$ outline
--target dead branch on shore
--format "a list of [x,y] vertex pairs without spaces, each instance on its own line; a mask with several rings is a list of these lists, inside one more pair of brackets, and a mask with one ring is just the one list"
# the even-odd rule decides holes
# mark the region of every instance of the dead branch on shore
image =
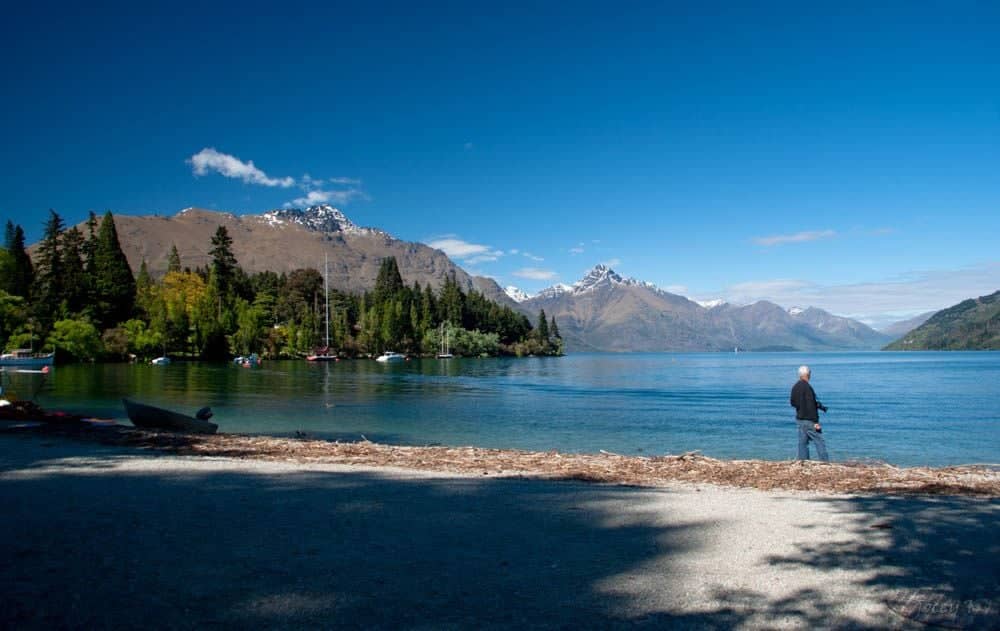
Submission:
[[140,430],[121,426],[94,428],[88,427],[52,426],[35,430],[56,433],[107,444],[142,448],[187,455],[402,468],[480,476],[537,478],[587,481],[638,486],[656,486],[675,482],[702,483],[767,490],[794,490],[851,493],[861,492],[1000,496],[1000,472],[994,467],[970,465],[943,467],[897,467],[882,463],[825,463],[806,461],[721,460],[705,456],[697,451],[665,456],[626,456],[609,452],[584,454],[441,446],[394,446],[368,442],[332,442],[320,440],[227,434],[189,435]]

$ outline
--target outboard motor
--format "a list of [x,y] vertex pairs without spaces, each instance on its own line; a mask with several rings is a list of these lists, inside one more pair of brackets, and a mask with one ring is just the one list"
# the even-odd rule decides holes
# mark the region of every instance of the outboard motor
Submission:
[[214,415],[210,408],[206,406],[198,410],[194,416],[198,419],[207,421]]

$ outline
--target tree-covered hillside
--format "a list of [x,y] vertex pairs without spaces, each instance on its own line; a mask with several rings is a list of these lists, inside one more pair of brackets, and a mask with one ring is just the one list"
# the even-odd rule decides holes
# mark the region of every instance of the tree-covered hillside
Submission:
[[1000,290],[990,295],[967,300],[937,313],[923,324],[887,346],[884,350],[1000,350]]
[[[270,357],[301,357],[327,344],[326,302],[323,277],[316,269],[299,269],[280,275],[273,272],[244,273],[232,251],[232,241],[225,227],[220,225],[212,238],[208,266],[192,269],[184,266],[176,247],[171,249],[166,275],[154,280],[143,263],[134,277],[119,243],[114,218],[109,211],[100,221],[92,214],[85,231],[66,227],[53,210],[32,262],[26,251],[23,230],[8,221],[0,257],[0,343],[6,349],[33,347],[37,350],[55,350],[60,360],[148,358],[166,354],[205,359],[218,359],[255,353]],[[464,292],[452,275],[436,292],[430,285],[405,285],[394,257],[384,258],[374,288],[358,296],[330,290],[329,351],[347,357],[374,355],[389,350],[416,355],[432,355],[438,351],[442,335],[447,334],[451,352],[457,355],[562,354],[562,342],[556,326],[541,312],[537,328],[525,316],[489,300],[476,291]]]

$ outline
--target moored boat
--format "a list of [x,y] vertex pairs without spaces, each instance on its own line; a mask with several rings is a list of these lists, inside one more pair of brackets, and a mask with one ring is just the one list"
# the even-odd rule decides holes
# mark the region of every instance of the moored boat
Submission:
[[396,362],[400,362],[405,361],[406,358],[405,355],[391,351],[387,351],[375,359],[376,361],[386,363]]
[[218,425],[207,420],[213,415],[207,408],[203,408],[193,417],[168,410],[140,403],[126,399],[121,399],[130,420],[137,427],[148,429],[158,429],[179,432],[213,434],[217,432]]
[[162,356],[153,359],[149,362],[154,365],[162,366],[171,364],[170,358],[166,356]]
[[33,352],[29,349],[17,349],[6,353],[0,354],[0,366],[34,367],[49,366],[54,364],[54,353],[37,353]]

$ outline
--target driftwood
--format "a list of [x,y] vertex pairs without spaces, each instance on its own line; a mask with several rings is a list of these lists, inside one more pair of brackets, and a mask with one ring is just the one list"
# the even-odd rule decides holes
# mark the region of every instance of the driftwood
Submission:
[[206,435],[181,435],[116,426],[100,428],[70,427],[41,427],[30,431],[56,432],[79,439],[183,454],[314,463],[331,463],[383,467],[387,466],[468,475],[578,480],[637,486],[655,486],[678,482],[752,488],[850,493],[865,492],[976,495],[1000,497],[1000,469],[995,465],[971,465],[940,467],[900,467],[878,462],[853,462],[823,463],[812,461],[718,460],[693,451],[677,455],[649,456],[627,456],[606,452],[584,454],[441,446],[394,446],[368,442],[331,442],[304,437],[287,438],[230,434]]

